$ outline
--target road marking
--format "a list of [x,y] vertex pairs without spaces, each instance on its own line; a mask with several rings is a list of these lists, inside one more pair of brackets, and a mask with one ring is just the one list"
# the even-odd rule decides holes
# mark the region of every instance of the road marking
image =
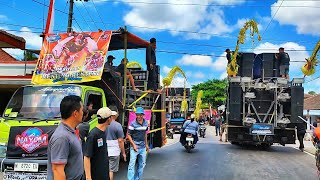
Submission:
[[[303,152],[313,157],[316,156],[304,150]],[[293,148],[301,152],[301,150],[300,149],[296,147],[291,147]]]

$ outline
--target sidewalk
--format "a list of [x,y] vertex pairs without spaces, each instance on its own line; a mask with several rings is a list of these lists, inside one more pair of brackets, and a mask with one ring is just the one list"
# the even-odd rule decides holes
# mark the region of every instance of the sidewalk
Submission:
[[[316,149],[313,145],[312,141],[310,141],[304,140],[304,147],[305,145],[304,151],[314,155],[316,151]],[[299,142],[300,141],[296,140],[296,144],[292,144],[288,145],[285,146],[292,147],[298,149],[299,149]]]

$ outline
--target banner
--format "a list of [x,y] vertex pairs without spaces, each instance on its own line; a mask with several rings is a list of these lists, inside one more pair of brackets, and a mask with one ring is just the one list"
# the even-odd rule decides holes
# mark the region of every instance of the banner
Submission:
[[57,126],[39,126],[35,127],[21,126],[15,126],[10,128],[9,140],[8,142],[7,153],[7,157],[12,158],[19,158],[23,157],[36,158],[46,157],[47,155],[47,149],[49,140],[54,132]]
[[[147,122],[148,120],[148,127],[149,127],[147,131],[147,135],[149,133],[150,129],[151,114],[151,110],[144,110],[144,118]],[[129,117],[128,128],[132,121],[133,121],[136,119],[136,115],[135,112],[131,112],[133,111],[129,112]]]
[[102,79],[101,78],[105,61],[105,57],[107,53],[111,39],[112,31],[102,31],[100,32],[86,32],[78,33],[74,32],[55,35],[47,35],[44,40],[37,65],[32,78],[32,84],[54,84],[73,83],[93,81]]

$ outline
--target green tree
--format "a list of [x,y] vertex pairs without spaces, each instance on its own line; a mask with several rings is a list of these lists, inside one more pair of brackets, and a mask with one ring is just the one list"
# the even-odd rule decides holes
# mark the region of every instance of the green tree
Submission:
[[226,94],[227,80],[223,80],[214,79],[195,85],[192,86],[192,90],[191,93],[193,101],[196,102],[198,91],[203,90],[203,94],[202,101],[203,104],[210,104],[214,107],[224,104],[224,103],[226,99]]
[[312,95],[316,95],[316,92],[314,91],[309,91],[308,94]]

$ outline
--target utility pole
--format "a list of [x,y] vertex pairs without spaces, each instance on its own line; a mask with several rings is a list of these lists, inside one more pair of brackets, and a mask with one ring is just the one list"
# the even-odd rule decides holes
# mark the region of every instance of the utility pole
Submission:
[[72,24],[73,14],[73,10],[74,0],[70,0],[69,12],[68,17],[68,23],[67,32],[72,32]]

